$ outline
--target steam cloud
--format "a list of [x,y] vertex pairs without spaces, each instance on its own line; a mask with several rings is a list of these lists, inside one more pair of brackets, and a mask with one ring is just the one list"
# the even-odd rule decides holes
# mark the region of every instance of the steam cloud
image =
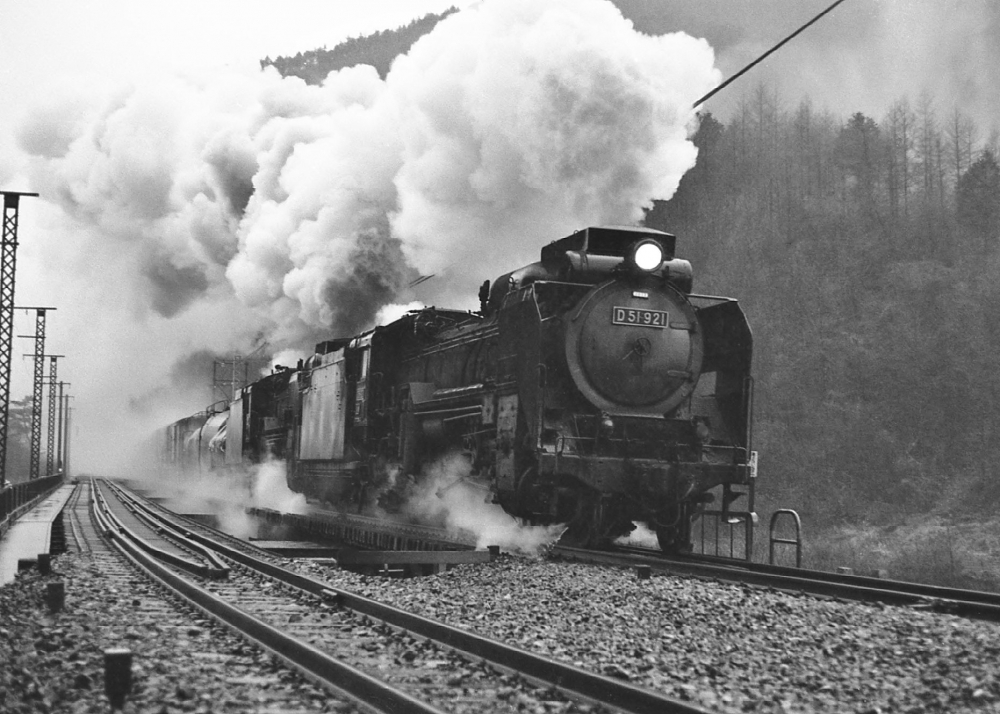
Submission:
[[[45,101],[26,122],[17,140],[29,155],[34,188],[62,209],[52,221],[73,237],[53,266],[66,274],[75,305],[68,319],[86,325],[92,357],[74,355],[79,423],[130,430],[127,406],[98,398],[103,392],[128,392],[132,401],[169,388],[165,375],[187,353],[249,350],[263,335],[274,349],[307,349],[312,340],[369,329],[388,305],[418,301],[475,309],[478,283],[535,259],[540,245],[589,224],[635,222],[650,199],[669,197],[696,156],[688,139],[693,101],[721,81],[708,43],[680,33],[658,37],[640,35],[606,0],[487,0],[446,18],[396,63],[384,81],[367,65],[331,73],[321,87],[279,77],[273,70],[251,75],[152,78],[144,85],[120,89],[100,101],[78,92]],[[125,366],[111,381],[105,373],[110,359]],[[100,457],[84,444],[76,451],[80,460]],[[171,418],[196,410],[208,399],[174,412]],[[409,289],[419,274],[437,276]]]
[[170,500],[171,509],[180,513],[208,513],[215,516],[222,530],[236,536],[245,538],[257,536],[258,522],[245,512],[248,507],[266,508],[287,513],[306,513],[306,498],[301,494],[291,492],[287,485],[285,463],[280,461],[269,460],[240,472],[217,473],[172,469],[151,479],[149,473],[137,473],[137,481],[147,487],[155,489],[159,496]]
[[405,504],[405,512],[423,523],[435,524],[455,532],[473,534],[477,540],[476,547],[481,549],[491,545],[531,555],[537,554],[541,549],[554,544],[566,529],[566,525],[536,526],[523,525],[490,501],[489,492],[469,479],[471,468],[467,458],[459,454],[451,454],[427,466],[422,478],[415,486],[414,492],[409,494]]

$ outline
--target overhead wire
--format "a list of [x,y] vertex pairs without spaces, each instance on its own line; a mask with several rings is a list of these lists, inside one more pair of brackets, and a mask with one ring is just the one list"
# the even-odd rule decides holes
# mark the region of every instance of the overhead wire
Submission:
[[693,105],[694,109],[706,101],[751,69],[769,56],[843,2],[845,0],[837,0],[828,7],[763,54],[717,87],[696,101]]

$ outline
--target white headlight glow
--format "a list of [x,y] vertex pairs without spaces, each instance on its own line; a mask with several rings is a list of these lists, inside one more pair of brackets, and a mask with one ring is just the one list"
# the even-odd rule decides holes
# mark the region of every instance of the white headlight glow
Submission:
[[664,255],[661,246],[651,241],[640,244],[635,250],[633,257],[635,265],[641,270],[648,272],[658,269],[662,264]]

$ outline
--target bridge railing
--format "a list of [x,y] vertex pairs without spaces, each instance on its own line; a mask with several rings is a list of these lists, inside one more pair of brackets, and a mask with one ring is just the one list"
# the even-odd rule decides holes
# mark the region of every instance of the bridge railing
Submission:
[[24,512],[34,506],[36,502],[60,485],[64,478],[62,474],[55,475],[14,484],[9,484],[0,491],[0,534],[5,533],[15,520]]

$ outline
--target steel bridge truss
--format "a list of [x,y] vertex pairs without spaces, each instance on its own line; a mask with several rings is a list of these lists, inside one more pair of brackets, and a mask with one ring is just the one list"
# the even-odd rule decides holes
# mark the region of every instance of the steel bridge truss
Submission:
[[11,365],[13,342],[14,299],[19,201],[22,196],[38,196],[38,193],[10,192],[0,192],[3,198],[2,239],[0,239],[0,489],[6,484],[6,465]]

